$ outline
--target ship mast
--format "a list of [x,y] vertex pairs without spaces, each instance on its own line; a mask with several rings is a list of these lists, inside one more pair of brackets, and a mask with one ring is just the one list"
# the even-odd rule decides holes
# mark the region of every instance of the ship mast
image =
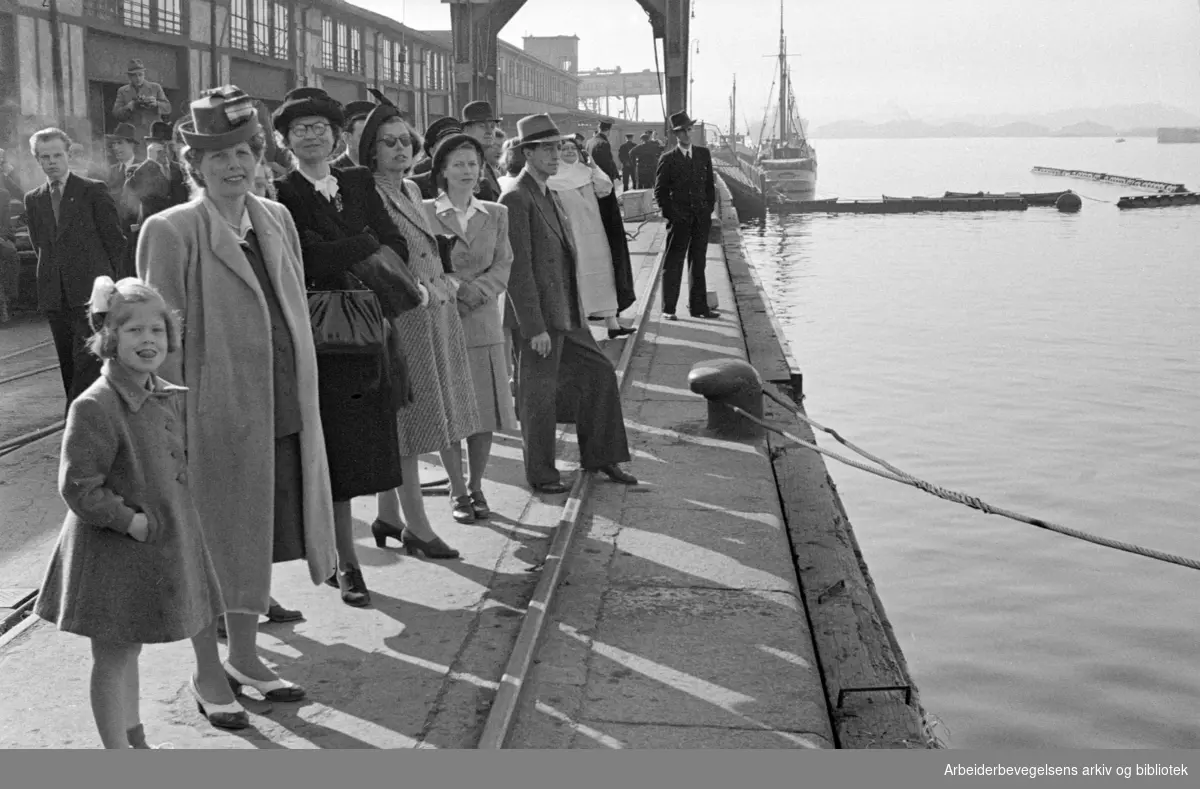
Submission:
[[737,151],[736,142],[736,73],[733,78],[733,85],[730,103],[730,146],[732,150]]
[[783,4],[781,0],[780,7],[780,46],[779,55],[780,77],[779,110],[779,144],[784,146],[787,137],[786,133],[788,125],[788,95],[789,91],[788,80],[788,74],[786,64],[786,38],[784,33]]

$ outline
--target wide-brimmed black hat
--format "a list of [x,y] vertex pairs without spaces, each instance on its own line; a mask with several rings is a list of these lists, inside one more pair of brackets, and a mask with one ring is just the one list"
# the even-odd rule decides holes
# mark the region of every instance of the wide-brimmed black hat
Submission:
[[427,155],[432,156],[433,149],[441,138],[450,134],[462,132],[462,125],[458,119],[448,116],[437,119],[429,125],[425,133],[424,150]]
[[358,153],[359,164],[373,170],[375,166],[377,137],[380,128],[386,123],[397,118],[403,118],[400,110],[392,104],[380,104],[375,106],[367,116],[360,135]]
[[681,111],[671,115],[670,120],[672,131],[678,131],[691,128],[695,123],[691,120],[686,111]]
[[143,137],[143,141],[148,142],[156,142],[169,143],[173,141],[173,135],[174,129],[171,123],[163,121],[156,121],[151,124],[149,134]]
[[188,147],[200,150],[221,150],[249,140],[261,130],[252,98],[236,86],[227,85],[209,91],[201,98],[190,104],[190,116],[179,123],[177,132]]
[[282,103],[272,114],[272,125],[277,132],[286,136],[291,123],[298,118],[312,116],[324,117],[332,124],[342,129],[345,125],[345,115],[343,106],[322,89],[314,87],[303,87],[294,89],[286,94]]

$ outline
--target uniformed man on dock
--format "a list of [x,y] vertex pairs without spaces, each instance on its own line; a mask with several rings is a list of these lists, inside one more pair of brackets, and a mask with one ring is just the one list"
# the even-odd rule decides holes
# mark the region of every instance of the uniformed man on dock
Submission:
[[586,142],[585,149],[589,159],[601,170],[605,173],[614,184],[618,182],[620,177],[607,135],[614,123],[610,120],[606,119],[599,122],[598,129],[592,138]]
[[631,159],[634,170],[634,189],[649,189],[653,187],[656,169],[660,152],[651,142],[651,135],[648,131],[641,134],[641,142],[631,150]]
[[622,191],[628,191],[634,175],[631,155],[631,151],[636,147],[633,134],[625,134],[625,141],[620,147],[618,153],[618,157],[621,168],[622,184]]

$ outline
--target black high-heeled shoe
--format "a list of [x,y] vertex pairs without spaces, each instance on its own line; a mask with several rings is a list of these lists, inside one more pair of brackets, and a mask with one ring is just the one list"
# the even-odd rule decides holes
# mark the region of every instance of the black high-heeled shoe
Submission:
[[408,555],[415,555],[418,550],[428,559],[456,559],[460,557],[460,553],[443,542],[440,537],[435,537],[431,540],[427,541],[419,539],[406,528],[402,531],[401,540],[403,546]]
[[403,526],[397,527],[378,518],[371,523],[371,531],[378,549],[386,547],[386,541],[389,536],[399,542],[402,542]]
[[360,567],[352,567],[345,571],[338,571],[325,582],[329,585],[339,589],[343,602],[354,607],[366,607],[370,605],[370,594]]

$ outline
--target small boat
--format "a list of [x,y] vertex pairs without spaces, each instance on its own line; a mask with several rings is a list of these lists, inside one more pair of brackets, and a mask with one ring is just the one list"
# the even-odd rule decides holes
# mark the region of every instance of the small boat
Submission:
[[1032,206],[1054,206],[1059,198],[1063,195],[1071,193],[1070,189],[1056,192],[1034,193],[1020,193],[1016,192],[1006,193],[987,193],[981,192],[971,193],[947,191],[943,196],[947,198],[976,198],[981,199],[1020,198]]

